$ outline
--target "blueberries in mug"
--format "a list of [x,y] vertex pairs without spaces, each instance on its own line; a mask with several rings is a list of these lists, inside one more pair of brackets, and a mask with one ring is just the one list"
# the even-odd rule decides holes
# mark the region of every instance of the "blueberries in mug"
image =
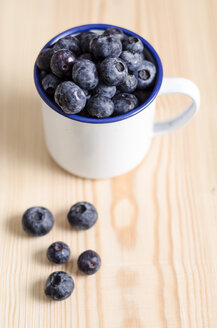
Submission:
[[79,270],[85,274],[90,275],[91,275],[97,272],[99,269],[101,265],[101,260],[100,256],[94,251],[92,250],[88,250],[84,252],[79,256],[77,263]]
[[105,84],[112,86],[116,86],[122,83],[126,77],[128,73],[128,71],[127,67],[125,63],[122,59],[118,58],[108,57],[102,61],[100,67],[101,77]]
[[88,90],[94,89],[97,85],[99,81],[98,76],[98,75],[95,64],[91,61],[87,59],[81,59],[76,62],[73,67],[72,72],[72,77],[74,82],[82,88]]
[[94,31],[85,31],[75,35],[70,35],[59,39],[52,47],[42,50],[37,57],[36,63],[39,70],[40,83],[43,89],[55,102],[65,114],[75,114],[86,117],[90,117],[101,119],[116,115],[121,115],[135,108],[139,105],[145,102],[152,92],[157,72],[155,64],[150,59],[150,53],[139,37],[125,34],[121,28],[115,27],[109,27],[102,33],[98,33]]
[[143,57],[141,53],[134,52],[127,50],[126,50],[121,53],[120,58],[122,58],[125,62],[128,68],[131,72],[135,71],[142,63],[143,61]]
[[61,82],[61,80],[55,76],[56,75],[49,73],[51,74],[47,74],[42,80],[41,83],[44,90],[47,94],[52,95],[53,95],[57,87]]
[[45,295],[53,300],[59,301],[67,298],[72,294],[74,287],[74,281],[70,275],[65,272],[61,271],[57,271],[50,274],[46,282],[45,287]]
[[116,86],[110,86],[105,84],[101,82],[98,85],[93,91],[94,94],[98,94],[106,97],[111,98],[115,95],[116,91]]
[[78,60],[83,59],[87,59],[91,61],[94,61],[93,56],[89,53],[84,53],[82,54],[77,58]]
[[37,58],[37,67],[41,70],[50,71],[50,64],[51,58],[54,52],[53,49],[49,48],[42,50],[39,54]]
[[118,86],[119,90],[122,92],[133,93],[131,92],[135,91],[138,83],[138,81],[134,74],[128,74],[124,81]]
[[135,73],[136,78],[137,76],[138,84],[138,89],[145,89],[149,87],[153,84],[156,74],[156,68],[154,64],[149,61],[144,60],[142,64],[137,70]]
[[136,108],[138,104],[138,100],[135,95],[127,93],[119,93],[112,98],[114,105],[114,112],[116,115],[120,115],[128,112]]
[[107,29],[103,32],[103,35],[107,36],[111,35],[117,38],[121,41],[124,40],[125,36],[124,32],[120,29],[115,27],[111,27]]
[[90,52],[90,42],[93,38],[99,36],[95,33],[90,31],[85,31],[87,32],[83,32],[79,34],[79,37],[81,49],[83,53],[87,53]]
[[96,209],[91,203],[85,202],[79,202],[75,204],[70,208],[70,209],[67,216],[69,223],[76,229],[80,230],[84,230],[88,229],[93,226],[96,222],[98,218],[98,214]]
[[44,70],[40,70],[39,74],[40,82],[42,82],[42,80],[48,73],[48,72]]
[[114,111],[114,106],[113,102],[110,98],[97,94],[90,99],[87,104],[87,110],[90,116],[93,117],[100,118],[104,118],[108,117],[112,115]]
[[90,45],[90,51],[94,56],[97,59],[103,60],[105,58],[110,56],[115,57],[119,57],[122,51],[122,45],[121,41],[117,38],[111,35],[106,36],[104,35],[99,35],[91,40]]
[[66,49],[64,50],[69,50],[75,54],[75,55],[79,55],[81,51],[80,52],[80,47],[79,40],[75,37],[71,36],[67,36],[67,37],[62,38],[57,41],[53,47],[53,49],[55,52],[59,50]]
[[139,105],[143,104],[150,96],[151,92],[150,90],[135,90],[133,93],[137,98],[139,102]]
[[66,78],[64,77],[71,78],[72,71],[72,67],[76,60],[75,54],[69,50],[63,49],[62,50],[58,50],[58,51],[54,53],[51,59],[50,65],[52,73],[56,75],[57,77],[62,78]]
[[56,89],[54,96],[55,100],[55,101],[65,113],[70,114],[76,114],[80,112],[85,106],[86,102],[86,97],[84,92],[79,86],[74,83],[70,81],[66,81],[61,83],[60,83]]
[[22,220],[22,224],[24,231],[30,235],[35,236],[42,236],[48,233],[52,228],[54,224],[54,219],[52,213],[47,209],[43,207],[37,207],[32,207],[26,210],[23,215]]
[[142,53],[144,49],[144,46],[142,42],[139,38],[134,36],[131,36],[127,38],[123,41],[123,48],[124,50],[128,50],[132,52]]

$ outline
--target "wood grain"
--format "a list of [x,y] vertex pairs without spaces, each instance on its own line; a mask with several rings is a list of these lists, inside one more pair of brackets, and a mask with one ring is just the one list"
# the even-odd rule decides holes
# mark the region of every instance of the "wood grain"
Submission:
[[[1,245],[0,268],[0,328],[20,327],[85,328],[217,328],[217,322],[217,176],[217,119],[216,100],[217,66],[216,62],[217,50],[217,2],[213,0],[164,0],[118,0],[66,0],[58,1],[10,0],[0,2],[1,15],[0,86],[1,111],[0,128],[0,204],[1,219],[0,234]],[[132,172],[111,180],[93,181],[76,178],[58,167],[49,156],[45,147],[40,107],[40,100],[34,88],[32,74],[33,64],[39,50],[52,36],[70,27],[91,22],[106,22],[126,27],[144,36],[156,48],[163,62],[165,76],[184,76],[196,82],[201,90],[201,109],[196,118],[188,125],[175,133],[154,139],[149,153],[142,163]],[[51,233],[39,239],[26,236],[21,227],[21,217],[25,209],[35,205],[42,205],[49,208],[55,215],[55,226]],[[99,211],[99,220],[95,227],[85,232],[75,232],[69,229],[66,219],[67,211],[72,204],[81,200],[86,200],[94,203]],[[75,280],[76,287],[72,296],[64,302],[51,302],[43,295],[43,287],[48,274],[59,269],[70,272]],[[102,258],[102,268],[96,275],[86,278],[77,273],[76,260],[81,251],[89,248],[97,250]],[[65,266],[56,267],[48,263],[45,255],[47,247],[55,240],[63,240],[71,246],[72,260]],[[164,96],[159,99],[157,109],[157,119],[165,119],[178,113],[189,100],[179,96]]]

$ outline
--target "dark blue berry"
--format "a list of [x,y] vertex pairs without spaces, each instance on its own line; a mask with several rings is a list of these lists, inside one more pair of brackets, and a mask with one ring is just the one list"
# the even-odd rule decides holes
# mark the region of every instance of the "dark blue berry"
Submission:
[[114,105],[114,112],[116,115],[120,115],[128,112],[132,110],[137,107],[138,103],[138,101],[135,95],[127,93],[121,93],[116,95],[112,98]]
[[91,51],[90,50],[90,41],[95,37],[97,37],[97,34],[93,32],[89,31],[86,31],[81,33],[80,32],[79,37],[81,49],[83,53]]
[[62,38],[57,41],[53,47],[54,51],[56,51],[64,49],[70,50],[72,52],[77,55],[79,55],[81,51],[80,50],[80,45],[79,41],[76,37],[72,36],[68,36],[63,38]]
[[126,77],[128,73],[128,71],[127,67],[125,63],[122,59],[118,58],[109,57],[105,59],[104,59],[100,65],[100,69],[101,77],[105,83],[109,85],[116,86],[123,82]]
[[86,97],[86,100],[89,100],[91,97],[92,96],[90,91],[83,89],[83,91]]
[[150,97],[151,91],[141,90],[135,90],[133,93],[137,98],[139,102],[140,106],[142,104]]
[[67,77],[71,77],[72,71],[72,67],[74,64],[76,60],[76,58],[74,54],[69,50],[61,49],[63,50],[59,50],[53,54],[50,65],[52,73],[56,75],[57,77],[62,78]]
[[103,35],[107,36],[111,35],[117,38],[121,41],[124,40],[125,36],[124,32],[120,29],[115,27],[109,27],[111,28],[107,28],[103,33]]
[[97,85],[99,80],[98,75],[95,64],[91,61],[87,59],[81,59],[76,62],[73,67],[72,72],[72,77],[75,83],[77,84],[82,88],[88,90],[94,89]]
[[108,35],[110,36],[99,35],[91,40],[90,45],[90,51],[94,56],[96,58],[101,60],[109,56],[115,57],[119,57],[122,51],[122,45],[121,41],[113,36]]
[[57,87],[54,95],[55,101],[61,108],[65,113],[70,114],[74,114],[78,113],[85,107],[86,101],[86,97],[84,91],[78,86],[74,83],[70,81],[65,81],[58,85],[58,87]]
[[128,74],[124,81],[117,87],[119,88],[121,92],[131,93],[131,92],[135,91],[138,82],[136,77],[135,76],[135,75]]
[[141,65],[143,61],[143,57],[141,53],[134,52],[128,51],[130,50],[126,50],[121,53],[120,58],[122,58],[125,62],[129,70],[133,72],[134,71]]
[[41,70],[51,71],[50,70],[50,64],[51,58],[54,53],[53,49],[49,48],[45,48],[47,49],[42,50],[39,54],[37,58],[36,64],[37,62],[37,67]]
[[49,73],[51,74],[48,74],[43,78],[41,83],[43,88],[46,93],[51,95],[55,93],[56,88],[60,82],[61,82],[59,78],[58,78],[53,74]]
[[101,82],[100,82],[97,87],[93,90],[93,93],[96,94],[101,95],[106,97],[111,98],[115,95],[116,91],[116,86],[109,86]]
[[83,59],[87,59],[91,61],[95,61],[93,60],[93,56],[89,53],[84,53],[82,54],[77,58],[78,60]]
[[88,229],[94,225],[97,220],[98,216],[98,214],[95,207],[91,204],[87,202],[79,202],[75,204],[70,208],[70,209],[67,216],[69,223],[75,228],[80,230],[84,230]]
[[24,231],[33,236],[42,236],[48,233],[52,228],[54,224],[54,219],[52,213],[47,209],[43,207],[31,207],[24,212],[22,219],[22,224]]
[[50,274],[46,282],[45,287],[45,294],[50,298],[58,301],[63,300],[67,298],[72,294],[74,287],[74,282],[71,276],[65,272],[61,271],[57,271]]
[[131,36],[127,38],[123,41],[123,48],[124,50],[128,50],[133,52],[137,52],[139,53],[143,52],[144,48],[144,46],[142,42],[139,38],[134,36]]
[[62,264],[68,262],[68,261],[70,257],[70,250],[67,244],[63,243],[65,242],[57,241],[59,242],[55,242],[50,245],[47,251],[47,256],[48,260],[56,264]]
[[92,250],[88,250],[84,252],[79,256],[77,263],[79,270],[83,272],[84,274],[91,275],[97,272],[99,269],[101,265],[101,260],[100,256],[94,251]]
[[48,72],[44,70],[40,70],[39,73],[39,77],[41,82],[42,80],[48,73]]
[[106,97],[99,94],[96,95],[91,97],[89,101],[87,103],[87,110],[90,116],[100,118],[104,118],[108,117],[112,115],[114,110],[114,105],[111,99],[107,97]]
[[136,77],[138,81],[138,85],[137,88],[140,89],[145,89],[149,87],[153,84],[156,74],[156,68],[154,64],[152,62],[144,60],[142,64],[137,70],[138,71],[134,72]]

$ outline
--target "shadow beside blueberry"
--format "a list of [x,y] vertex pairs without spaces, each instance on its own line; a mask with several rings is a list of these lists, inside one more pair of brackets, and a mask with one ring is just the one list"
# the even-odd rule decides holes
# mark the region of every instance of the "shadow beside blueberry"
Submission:
[[20,215],[14,215],[10,217],[6,220],[5,225],[6,230],[8,230],[10,234],[11,234],[17,237],[18,236],[25,238],[32,239],[33,237],[29,235],[23,230],[22,223],[22,214],[18,214]]
[[46,253],[47,251],[47,249],[39,249],[41,250],[37,250],[34,254],[33,252],[33,259],[40,264],[44,265],[48,265],[52,264],[48,261]]
[[42,278],[44,279],[39,279],[33,282],[30,289],[30,293],[32,297],[33,298],[41,303],[42,302],[47,303],[51,303],[52,301],[45,295],[44,290],[46,279],[46,277]]

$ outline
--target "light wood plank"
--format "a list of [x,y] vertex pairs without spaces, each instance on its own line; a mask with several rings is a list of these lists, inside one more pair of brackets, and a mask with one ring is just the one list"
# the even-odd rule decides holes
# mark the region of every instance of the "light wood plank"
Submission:
[[[217,137],[216,132],[217,112],[216,107],[217,45],[217,2],[213,0],[154,1],[140,0],[82,0],[44,1],[10,0],[0,2],[1,17],[0,54],[1,103],[0,138],[0,204],[1,222],[0,237],[2,248],[0,263],[0,327],[5,328],[11,327],[94,328],[216,328],[217,324],[217,237]],[[32,74],[33,64],[39,50],[52,36],[70,27],[92,22],[104,22],[115,24],[131,29],[145,37],[158,51],[163,62],[165,76],[184,76],[196,82],[201,90],[201,109],[196,118],[187,126],[175,133],[154,139],[149,153],[142,163],[133,171],[115,179],[100,181],[92,181],[76,178],[59,168],[49,156],[45,147],[39,99],[33,84]],[[56,224],[51,233],[39,239],[27,237],[21,229],[21,217],[25,209],[34,205],[42,205],[49,208],[55,215]],[[94,203],[99,211],[99,219],[95,227],[85,232],[77,233],[69,229],[66,218],[69,207],[78,200],[86,200]],[[66,270],[74,277],[76,285],[73,295],[64,302],[51,302],[43,295],[43,287],[48,274],[58,269]],[[76,262],[78,255],[87,248],[97,249],[102,258],[102,269],[94,276],[85,278],[77,273]],[[46,261],[46,249],[54,240],[63,240],[71,246],[72,260],[65,266],[55,267]],[[158,102],[156,119],[165,119],[177,114],[189,100],[179,96],[162,96]]]

